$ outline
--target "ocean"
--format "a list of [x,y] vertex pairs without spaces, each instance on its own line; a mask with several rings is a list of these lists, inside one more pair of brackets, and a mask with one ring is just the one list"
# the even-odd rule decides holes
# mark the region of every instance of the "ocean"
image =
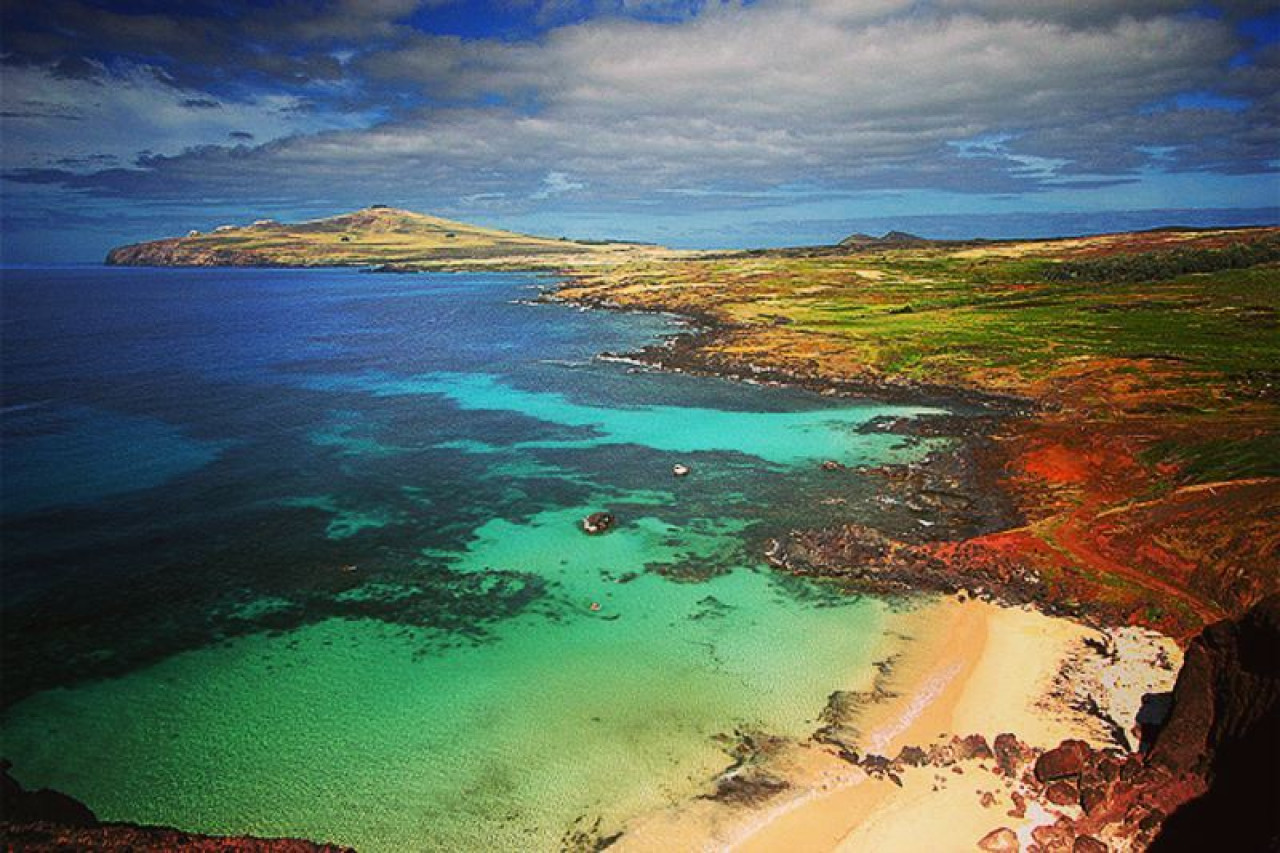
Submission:
[[[189,831],[303,836],[375,850],[556,850],[567,832],[596,824],[615,832],[628,818],[707,790],[735,730],[806,736],[831,691],[869,684],[890,605],[770,571],[758,556],[769,536],[868,513],[878,485],[852,467],[916,459],[932,446],[867,427],[879,419],[928,411],[640,369],[594,356],[635,349],[682,328],[673,317],[592,311],[534,301],[555,279],[527,274],[376,275],[349,270],[60,268],[3,271],[0,480],[3,570],[1,749],[26,787],[53,787],[84,800],[103,819],[172,825]],[[595,510],[614,513],[617,527],[598,537],[581,532],[580,519]],[[842,473],[821,470],[825,458],[852,466]]]

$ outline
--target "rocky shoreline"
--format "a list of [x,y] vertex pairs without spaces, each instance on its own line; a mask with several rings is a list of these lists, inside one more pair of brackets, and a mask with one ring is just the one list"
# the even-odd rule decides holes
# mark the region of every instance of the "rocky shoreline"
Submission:
[[[989,744],[982,735],[953,736],[930,745],[905,747],[894,757],[863,753],[837,733],[842,716],[877,702],[884,696],[834,694],[814,741],[828,744],[870,776],[902,786],[902,774],[941,770],[963,774],[967,764],[993,776],[1012,797],[1011,816],[1024,817],[1030,802],[1052,817],[1024,840],[1005,827],[979,840],[977,850],[1043,853],[1105,853],[1109,850],[1191,850],[1231,840],[1248,839],[1249,849],[1280,849],[1280,826],[1263,800],[1280,790],[1274,758],[1280,754],[1280,668],[1274,650],[1280,647],[1280,595],[1270,595],[1238,619],[1216,622],[1188,642],[1186,663],[1171,694],[1148,694],[1130,716],[1102,707],[1081,708],[1112,727],[1116,745],[1099,749],[1072,739],[1047,750],[1027,747],[1010,731]],[[948,405],[968,411],[961,415],[927,416],[871,426],[906,436],[955,438],[956,447],[915,464],[862,471],[884,477],[889,490],[899,489],[917,507],[945,520],[922,529],[903,527],[890,531],[860,524],[796,531],[766,544],[764,558],[775,570],[838,581],[856,591],[890,594],[930,591],[1014,606],[1028,604],[1043,612],[1105,629],[1123,629],[1132,616],[1096,602],[1058,600],[1048,594],[1037,572],[1014,555],[1005,557],[971,541],[1027,523],[1000,482],[1004,473],[992,447],[1002,426],[1033,416],[1045,403],[949,386],[933,386],[887,377],[836,379],[811,370],[745,363],[715,349],[732,330],[714,317],[662,304],[644,308],[690,319],[693,329],[631,354],[601,356],[649,368],[803,388],[828,396],[854,396],[903,403]],[[789,784],[741,756],[716,783],[713,799],[758,806]],[[637,309],[591,296],[572,299],[577,304],[612,310]],[[768,752],[768,738],[760,735],[743,749]],[[1105,644],[1100,653],[1117,658],[1121,650]],[[981,808],[993,807],[995,795],[982,798]]]
[[[1030,853],[1105,853],[1116,850],[1184,851],[1213,849],[1225,843],[1233,850],[1274,850],[1280,843],[1280,820],[1273,807],[1280,780],[1275,758],[1280,752],[1280,662],[1274,653],[1280,646],[1280,596],[1270,596],[1236,620],[1223,620],[1194,638],[1170,695],[1144,695],[1144,708],[1162,706],[1145,719],[1139,710],[1142,742],[1132,750],[1121,746],[1098,748],[1072,738],[1048,750],[1026,745],[1013,733],[1002,733],[990,744],[982,734],[955,735],[926,746],[905,746],[893,757],[859,753],[835,737],[843,756],[873,778],[902,786],[904,775],[929,773],[944,787],[948,774],[978,773],[989,776],[990,793],[983,793],[978,806],[990,810],[1007,797],[1012,805],[1007,817],[1023,819],[1032,803],[1048,817],[1031,831]],[[1021,845],[1014,830],[1002,826],[980,839],[976,848],[988,851],[1018,851]],[[839,718],[835,696],[827,718]],[[818,737],[833,737],[830,725]]]
[[[797,530],[766,543],[763,556],[772,567],[798,575],[836,580],[854,590],[889,594],[916,591],[955,593],[1014,605],[1030,603],[1050,614],[1105,623],[1118,621],[1079,605],[1059,602],[1045,595],[1036,574],[1012,561],[992,561],[988,554],[974,555],[960,543],[1027,523],[999,483],[1003,472],[992,450],[999,429],[1012,420],[1032,416],[1038,405],[1031,400],[959,388],[864,377],[843,380],[774,366],[739,364],[713,350],[726,328],[712,316],[681,314],[694,328],[628,354],[603,353],[600,357],[645,368],[804,389],[830,397],[868,398],[897,404],[939,406],[959,410],[958,414],[928,415],[871,423],[866,429],[890,432],[907,438],[946,438],[955,445],[911,464],[859,470],[884,479],[886,496],[927,517],[925,525],[899,524],[890,529],[852,523],[832,528]],[[574,304],[607,310],[635,310],[603,299],[574,300]]]

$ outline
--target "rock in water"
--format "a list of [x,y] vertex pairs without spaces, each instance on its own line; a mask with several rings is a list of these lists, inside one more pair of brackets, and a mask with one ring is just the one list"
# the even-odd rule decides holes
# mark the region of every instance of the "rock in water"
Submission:
[[606,532],[616,524],[616,520],[614,516],[607,512],[595,512],[586,517],[582,522],[582,527],[585,532],[592,535],[598,535]]
[[679,477],[687,476],[692,470],[686,465],[678,463],[673,466],[672,471],[673,475]]

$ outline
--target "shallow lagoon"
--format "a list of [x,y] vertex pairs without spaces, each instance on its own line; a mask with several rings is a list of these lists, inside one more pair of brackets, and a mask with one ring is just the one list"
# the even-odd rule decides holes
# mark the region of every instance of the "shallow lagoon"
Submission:
[[[546,279],[513,275],[374,276],[347,271],[81,269],[9,272],[5,290],[6,337],[4,459],[27,479],[5,480],[5,749],[23,783],[58,787],[83,799],[104,818],[173,824],[191,830],[303,835],[378,849],[551,849],[580,817],[616,829],[628,816],[698,791],[727,760],[716,737],[742,727],[804,735],[832,689],[865,685],[882,639],[885,607],[770,573],[755,558],[762,537],[794,526],[856,515],[876,486],[853,473],[820,472],[825,457],[852,464],[907,459],[925,448],[858,427],[875,417],[921,410],[839,403],[800,392],[641,372],[591,356],[638,346],[674,329],[672,321],[523,303]],[[600,538],[579,533],[578,519],[601,507],[617,512],[621,526]],[[94,472],[87,488],[76,488],[75,468]],[[674,461],[693,466],[691,477],[671,477]]]

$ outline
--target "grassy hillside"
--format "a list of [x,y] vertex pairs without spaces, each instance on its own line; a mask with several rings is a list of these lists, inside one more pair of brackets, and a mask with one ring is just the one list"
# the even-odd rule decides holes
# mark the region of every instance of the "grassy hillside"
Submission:
[[108,255],[108,264],[155,265],[387,266],[397,268],[430,268],[442,266],[489,266],[554,267],[573,259],[580,263],[663,254],[657,247],[623,243],[591,243],[533,236],[467,224],[399,209],[377,206],[338,216],[294,224],[262,220],[247,226],[221,226],[210,233],[198,233],[117,248]]
[[1035,415],[1006,422],[992,447],[992,472],[1028,521],[1024,527],[963,544],[965,571],[1012,562],[1032,568],[1053,600],[1089,602],[1181,634],[1280,587],[1280,364],[1280,227],[1214,231],[1161,231],[1055,241],[879,246],[739,254],[669,263],[638,263],[579,277],[560,291],[569,299],[690,313],[718,321],[689,356],[707,367],[751,375],[766,371],[808,382],[836,382],[892,391],[907,387],[946,387],[1017,396],[1033,403]]

